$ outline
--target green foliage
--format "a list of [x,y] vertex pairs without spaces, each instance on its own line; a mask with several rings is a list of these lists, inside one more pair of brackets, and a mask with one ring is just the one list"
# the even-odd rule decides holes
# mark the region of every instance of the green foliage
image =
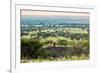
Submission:
[[89,40],[84,40],[82,43],[84,46],[89,47]]
[[43,50],[42,49],[43,44],[40,42],[39,41],[39,40],[34,39],[30,39],[22,38],[21,41],[21,48],[22,46],[21,50],[22,48],[22,53],[27,53],[23,55],[26,55],[24,56],[30,57],[30,58],[34,56],[35,57],[37,57],[42,54],[39,53]]
[[58,45],[67,46],[68,43],[67,40],[65,40],[59,39],[58,41]]
[[86,29],[88,28],[71,28],[59,27],[53,26],[55,27],[48,27],[48,30],[47,27],[35,27],[37,28],[32,27],[30,27],[34,30],[26,32],[30,34],[23,34],[21,37],[21,55],[22,57],[20,58],[25,58],[26,60],[31,59],[35,60],[39,59],[40,61],[40,59],[45,60],[43,59],[48,59],[52,60],[51,59],[55,60],[55,58],[62,59],[60,58],[68,59],[72,59],[70,58],[75,59],[81,57],[82,53],[84,55],[82,56],[88,57],[89,53],[89,35],[87,30]]
[[21,45],[24,46],[30,46],[31,45],[30,40],[30,38],[21,38]]

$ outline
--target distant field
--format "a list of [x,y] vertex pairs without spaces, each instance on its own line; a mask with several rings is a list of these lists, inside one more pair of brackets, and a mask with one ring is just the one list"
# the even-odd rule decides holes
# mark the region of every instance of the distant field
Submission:
[[[84,29],[84,30],[81,28],[62,28],[64,29],[60,28],[58,29],[53,30],[55,29],[49,29],[41,30],[41,32],[45,32],[45,33],[49,32],[62,31],[66,33],[66,32],[75,33],[84,34],[88,34],[87,29]],[[30,35],[26,35],[22,36],[27,38],[31,36],[31,34],[35,35],[40,31],[38,30],[36,31],[31,31],[27,33]]]

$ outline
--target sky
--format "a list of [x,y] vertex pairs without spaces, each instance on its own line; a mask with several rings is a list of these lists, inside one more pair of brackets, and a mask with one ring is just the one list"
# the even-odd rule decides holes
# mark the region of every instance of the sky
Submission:
[[81,13],[69,12],[56,12],[44,11],[38,11],[26,10],[21,10],[21,15],[26,16],[89,16],[89,13]]
[[25,10],[21,10],[21,17],[23,22],[29,21],[28,22],[32,21],[31,22],[35,21],[33,22],[49,22],[47,21],[51,22],[64,23],[68,22],[69,23],[84,23],[89,24],[89,13],[81,13],[77,12],[79,13],[73,12],[56,12],[52,11],[54,12],[50,11],[39,11]]

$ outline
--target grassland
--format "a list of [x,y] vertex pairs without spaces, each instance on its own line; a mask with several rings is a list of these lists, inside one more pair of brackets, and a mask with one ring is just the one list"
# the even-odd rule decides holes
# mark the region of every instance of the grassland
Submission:
[[[37,62],[54,61],[61,61],[78,60],[88,60],[89,58],[89,31],[88,29],[90,28],[81,28],[75,27],[77,28],[61,27],[43,27],[39,28],[41,27],[33,28],[35,27],[31,28],[31,31],[25,30],[25,32],[22,32],[21,35],[21,63]],[[22,30],[24,28],[23,26]]]

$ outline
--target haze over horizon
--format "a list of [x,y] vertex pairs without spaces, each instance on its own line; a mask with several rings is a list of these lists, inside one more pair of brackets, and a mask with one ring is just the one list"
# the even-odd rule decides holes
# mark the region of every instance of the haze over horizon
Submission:
[[47,23],[45,24],[50,23],[48,24],[57,23],[78,23],[85,24],[89,24],[89,16],[34,16],[30,15],[32,16],[27,16],[23,15],[22,17],[21,15],[21,22],[23,23],[27,22],[25,23],[34,23],[32,22],[37,23]]

